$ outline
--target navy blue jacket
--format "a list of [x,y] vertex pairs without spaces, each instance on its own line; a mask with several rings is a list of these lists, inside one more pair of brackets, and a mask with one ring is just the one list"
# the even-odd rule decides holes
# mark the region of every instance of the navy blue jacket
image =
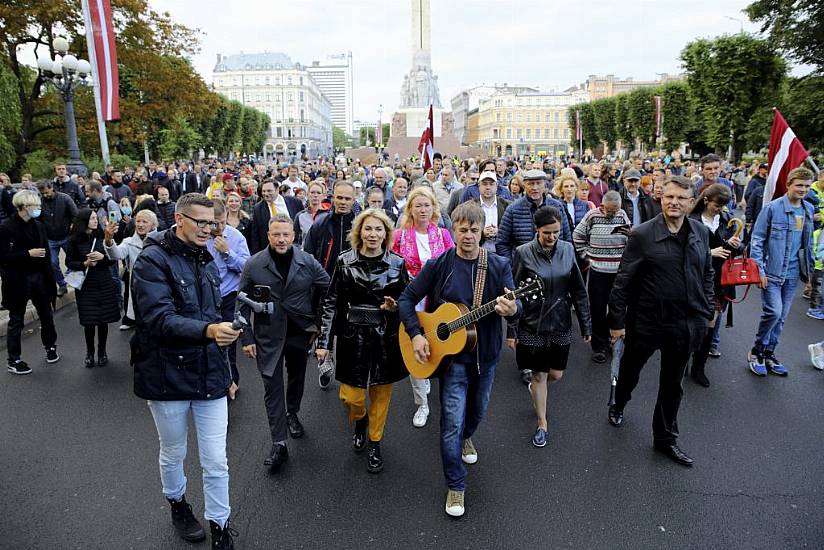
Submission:
[[137,396],[150,400],[206,400],[225,397],[232,380],[226,353],[212,340],[205,337],[207,325],[222,322],[221,312],[220,276],[212,257],[206,249],[186,245],[174,235],[174,228],[160,232],[154,232],[145,238],[143,249],[134,265],[131,281],[131,298],[134,302],[136,331],[131,340],[132,362],[134,366],[134,391]]
[[[445,302],[442,296],[442,291],[452,274],[456,251],[452,248],[435,259],[427,261],[420,273],[412,281],[398,299],[401,321],[411,338],[422,333],[416,314],[415,307],[422,299],[427,298],[426,312],[432,312]],[[477,356],[480,367],[484,368],[497,363],[500,353],[503,339],[501,319],[495,312],[477,322]],[[504,288],[515,289],[509,260],[489,252],[487,276],[481,303],[486,303],[505,293]],[[518,313],[510,319],[516,319],[523,308],[518,300]]]
[[[496,250],[497,254],[507,259],[511,259],[516,248],[533,240],[536,234],[533,217],[538,208],[536,204],[527,197],[521,197],[510,204],[504,214],[503,219],[499,221],[499,227],[496,242]],[[546,197],[542,206],[551,206],[559,210],[561,217],[561,239],[572,243],[572,234],[565,206],[559,201],[550,197]]]

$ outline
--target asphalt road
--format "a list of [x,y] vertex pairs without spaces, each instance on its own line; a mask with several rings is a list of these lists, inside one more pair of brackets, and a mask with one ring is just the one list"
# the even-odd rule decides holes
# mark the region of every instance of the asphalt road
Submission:
[[[710,390],[686,381],[680,421],[682,447],[697,460],[694,469],[683,468],[652,452],[651,417],[656,387],[657,355],[644,372],[621,430],[607,424],[608,366],[590,364],[588,348],[576,342],[564,379],[551,387],[549,445],[539,450],[529,443],[535,425],[528,393],[517,377],[512,354],[506,351],[498,370],[488,417],[475,437],[480,462],[471,467],[466,496],[467,514],[456,521],[443,513],[445,490],[439,458],[437,387],[433,387],[432,416],[424,429],[411,427],[414,406],[408,381],[396,385],[383,447],[385,469],[379,476],[366,473],[365,456],[352,453],[345,413],[335,391],[320,391],[312,361],[301,415],[307,431],[305,438],[290,442],[290,462],[278,475],[270,475],[261,463],[270,446],[259,377],[251,361],[241,359],[241,393],[230,409],[229,458],[233,526],[240,532],[237,548],[820,548],[824,547],[824,472],[822,466],[824,419],[824,374],[810,367],[805,344],[822,338],[824,323],[806,318],[799,292],[778,354],[790,367],[790,377],[758,379],[747,371],[744,358],[758,322],[759,295],[754,291],[746,303],[736,307],[736,327],[722,330],[722,358],[709,361]],[[111,327],[108,368],[83,368],[84,340],[72,307],[58,313],[60,363],[47,367],[36,333],[24,339],[24,357],[35,370],[31,376],[0,375],[0,549],[129,548],[206,548],[178,541],[171,526],[167,504],[160,491],[157,435],[145,402],[133,396],[126,334]],[[196,446],[190,434],[187,497],[201,518],[203,502]]]

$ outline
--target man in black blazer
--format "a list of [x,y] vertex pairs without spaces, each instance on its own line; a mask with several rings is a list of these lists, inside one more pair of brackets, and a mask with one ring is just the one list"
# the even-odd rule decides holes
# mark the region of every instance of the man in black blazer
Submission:
[[274,213],[285,213],[289,215],[290,219],[294,220],[296,216],[304,207],[300,200],[293,197],[285,197],[280,195],[272,179],[268,179],[262,184],[260,192],[262,199],[255,207],[253,211],[253,219],[249,241],[250,253],[255,254],[268,246],[268,222]]

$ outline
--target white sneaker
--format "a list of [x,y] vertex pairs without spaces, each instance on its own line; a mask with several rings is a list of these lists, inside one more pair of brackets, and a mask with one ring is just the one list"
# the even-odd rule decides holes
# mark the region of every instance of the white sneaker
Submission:
[[470,437],[463,440],[462,451],[462,461],[467,464],[473,464],[477,463],[478,459],[478,454]]
[[445,512],[450,516],[455,517],[459,517],[465,514],[464,497],[464,491],[459,491],[449,490],[447,496],[445,508]]
[[413,426],[420,428],[425,426],[428,420],[429,410],[428,405],[420,405],[417,410],[413,417]]
[[808,350],[810,354],[811,361],[814,367],[819,370],[824,370],[824,346],[822,346],[822,343],[817,343],[808,345]]

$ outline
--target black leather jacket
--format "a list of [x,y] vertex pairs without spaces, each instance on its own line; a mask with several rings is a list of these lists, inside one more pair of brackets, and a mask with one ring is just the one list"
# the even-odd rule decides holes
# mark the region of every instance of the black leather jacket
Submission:
[[561,240],[557,241],[554,250],[551,254],[542,248],[537,239],[516,248],[514,260],[514,281],[517,286],[528,278],[540,277],[543,284],[543,300],[522,300],[524,304],[523,312],[520,318],[511,322],[516,330],[519,328],[533,334],[544,335],[565,333],[571,330],[571,306],[574,305],[582,336],[592,335],[592,329],[589,302],[583,278],[576,261],[576,254],[572,244]]
[[400,321],[398,312],[378,311],[374,314],[379,321],[373,326],[356,325],[349,320],[350,306],[361,306],[379,308],[384,302],[384,297],[389,296],[397,300],[410,281],[403,258],[391,251],[386,251],[381,259],[375,262],[362,259],[356,250],[348,250],[340,255],[335,265],[333,276],[322,306],[323,312],[321,331],[317,343],[318,349],[330,349],[332,336],[337,335],[336,368],[336,380],[349,385],[365,388],[369,385],[378,385],[396,382],[408,376],[400,352],[398,334]]

